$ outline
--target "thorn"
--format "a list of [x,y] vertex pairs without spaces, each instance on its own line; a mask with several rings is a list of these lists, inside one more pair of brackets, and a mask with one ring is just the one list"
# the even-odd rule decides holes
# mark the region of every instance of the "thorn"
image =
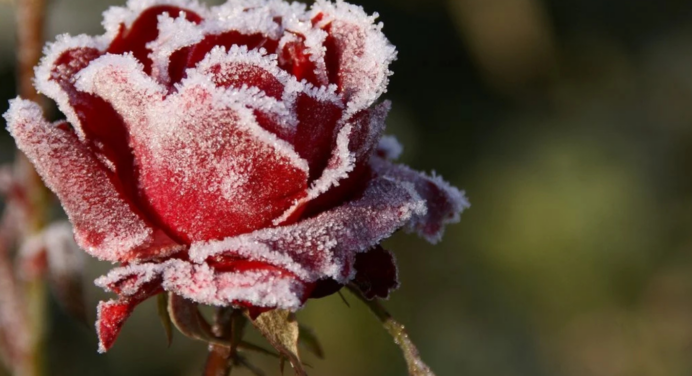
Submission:
[[340,297],[345,305],[349,308],[351,308],[350,304],[342,293],[343,292],[339,291],[337,292]]

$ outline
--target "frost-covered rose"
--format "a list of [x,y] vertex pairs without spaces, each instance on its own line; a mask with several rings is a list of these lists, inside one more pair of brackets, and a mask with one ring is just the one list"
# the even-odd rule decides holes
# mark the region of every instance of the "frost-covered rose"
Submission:
[[100,303],[98,328],[102,351],[109,348],[135,305],[165,290],[203,304],[244,306],[256,309],[299,309],[308,298],[327,294],[353,280],[367,297],[384,297],[398,285],[393,257],[378,244],[401,227],[415,231],[433,242],[440,239],[444,224],[455,221],[467,203],[461,192],[438,177],[430,177],[391,162],[401,150],[394,138],[381,136],[390,102],[377,102],[387,86],[390,64],[397,54],[374,19],[357,6],[319,1],[310,8],[277,0],[234,0],[213,9],[182,0],[131,0],[125,8],[113,7],[105,13],[105,34],[97,37],[63,35],[46,48],[46,55],[35,73],[37,89],[55,101],[68,120],[51,124],[45,120],[37,104],[16,98],[5,115],[10,133],[61,202],[72,223],[78,244],[96,258],[122,264],[97,281],[98,285],[119,295],[119,299]]

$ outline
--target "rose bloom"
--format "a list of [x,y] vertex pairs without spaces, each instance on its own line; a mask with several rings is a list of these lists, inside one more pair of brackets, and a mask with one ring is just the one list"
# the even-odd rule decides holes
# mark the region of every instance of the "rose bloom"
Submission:
[[55,101],[67,120],[48,123],[37,104],[17,98],[4,116],[19,148],[29,157],[49,188],[58,196],[74,227],[75,240],[88,254],[120,265],[95,282],[119,297],[99,305],[97,327],[102,352],[111,347],[129,313],[142,301],[165,290],[202,304],[245,307],[256,313],[275,308],[298,310],[306,300],[334,293],[344,284],[355,283],[367,298],[385,298],[398,284],[394,257],[378,244],[401,227],[416,232],[433,243],[440,240],[445,223],[455,222],[468,203],[461,192],[434,175],[429,176],[392,162],[402,149],[393,137],[382,136],[390,103],[378,100],[386,88],[396,51],[381,32],[382,25],[356,5],[318,1],[310,8],[277,0],[233,0],[211,9],[188,0],[131,0],[126,7],[113,7],[104,13],[105,35],[95,37],[63,35],[47,47],[34,81],[38,90]]

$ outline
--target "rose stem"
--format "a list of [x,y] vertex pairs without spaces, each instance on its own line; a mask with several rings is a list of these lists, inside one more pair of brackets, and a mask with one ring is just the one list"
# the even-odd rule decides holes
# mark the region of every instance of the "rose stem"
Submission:
[[[43,43],[45,0],[17,0],[16,5],[17,30],[18,86],[19,95],[24,99],[39,101],[39,96],[32,84],[33,70],[41,56]],[[35,274],[22,282],[22,292],[25,298],[25,303],[27,311],[27,329],[28,335],[26,349],[22,351],[25,355],[15,367],[15,376],[38,376],[43,374],[44,368],[44,345],[45,323],[47,319],[45,295],[45,283],[40,272]],[[17,244],[21,244],[30,236],[39,232],[45,225],[49,203],[48,194],[43,184],[28,160],[21,153],[17,153],[15,160],[15,172],[22,181],[18,183],[25,189],[28,200],[25,204],[25,222],[21,224],[19,236]]]
[[370,300],[363,296],[358,287],[351,285],[347,285],[349,291],[365,303],[372,313],[380,320],[387,331],[393,338],[395,343],[399,346],[402,351],[407,364],[408,369],[410,376],[435,376],[432,371],[421,359],[418,350],[409,337],[403,325],[395,320],[387,310],[381,305],[377,299]]
[[[235,350],[235,345],[230,347],[209,343],[209,352],[205,365],[204,376],[226,376],[230,374],[232,367],[232,360]],[[232,339],[233,335],[233,309],[229,307],[220,307],[216,309],[214,317],[214,324],[212,329],[216,337],[224,339]]]

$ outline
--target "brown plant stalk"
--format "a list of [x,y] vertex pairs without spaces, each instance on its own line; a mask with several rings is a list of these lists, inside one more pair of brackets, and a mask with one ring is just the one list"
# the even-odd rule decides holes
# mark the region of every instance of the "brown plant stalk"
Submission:
[[[49,195],[41,180],[30,163],[23,154],[17,152],[12,172],[12,188],[6,192],[6,206],[1,234],[0,267],[3,277],[0,288],[3,297],[0,301],[0,313],[4,322],[0,336],[4,345],[5,362],[14,376],[39,376],[44,373],[43,354],[46,314],[45,289],[44,273],[34,270],[28,274],[23,265],[16,266],[18,261],[25,261],[20,257],[13,258],[9,249],[12,245],[19,246],[33,235],[38,233],[45,227]],[[41,0],[16,0],[17,41],[17,89],[20,96],[25,99],[38,100],[39,96],[33,86],[34,68],[40,59],[43,43],[45,1]]]

